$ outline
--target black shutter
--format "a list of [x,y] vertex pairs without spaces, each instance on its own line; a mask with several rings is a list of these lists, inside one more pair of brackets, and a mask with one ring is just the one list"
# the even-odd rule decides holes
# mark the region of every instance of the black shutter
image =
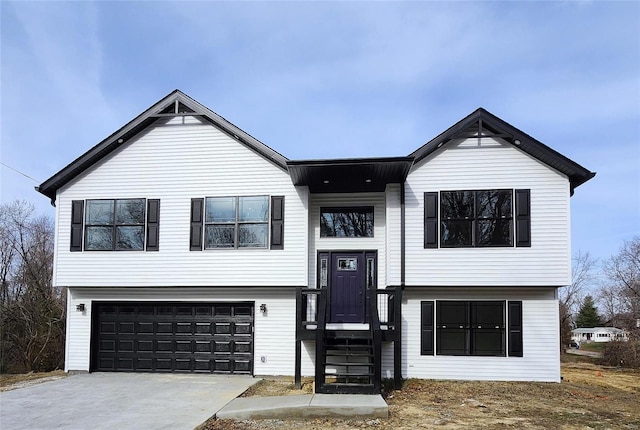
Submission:
[[531,235],[530,194],[530,190],[526,189],[521,189],[519,190],[515,190],[515,207],[516,215],[515,219],[516,227],[516,247],[531,247]]
[[160,199],[149,199],[147,202],[147,232],[146,251],[159,251],[159,221]]
[[75,252],[82,251],[83,231],[84,202],[83,200],[82,200],[72,200],[71,221],[70,250],[70,251]]
[[284,249],[284,196],[271,196],[271,244],[270,248],[273,250],[279,250]]
[[514,357],[522,357],[523,355],[522,323],[522,301],[508,301],[509,336],[508,355]]
[[434,353],[433,343],[434,335],[434,301],[421,301],[421,355],[433,355]]
[[438,205],[438,192],[424,192],[424,248],[438,248],[438,215],[437,211]]
[[190,235],[190,251],[201,251],[203,248],[203,220],[204,198],[193,198],[191,201],[191,212]]

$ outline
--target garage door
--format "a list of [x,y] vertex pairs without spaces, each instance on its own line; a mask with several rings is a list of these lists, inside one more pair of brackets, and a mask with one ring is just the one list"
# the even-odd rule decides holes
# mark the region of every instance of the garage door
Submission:
[[92,310],[92,371],[152,372],[192,372],[238,374],[253,374],[253,303],[150,303],[94,302]]

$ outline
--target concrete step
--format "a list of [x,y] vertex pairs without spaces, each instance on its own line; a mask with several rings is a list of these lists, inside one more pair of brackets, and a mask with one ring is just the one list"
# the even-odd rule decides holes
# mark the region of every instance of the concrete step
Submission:
[[313,417],[332,417],[336,418],[355,417],[388,418],[388,407],[381,395],[345,394],[310,394],[306,395],[265,397],[256,397],[236,398],[229,403],[216,414],[216,418],[241,420],[250,419],[291,419]]

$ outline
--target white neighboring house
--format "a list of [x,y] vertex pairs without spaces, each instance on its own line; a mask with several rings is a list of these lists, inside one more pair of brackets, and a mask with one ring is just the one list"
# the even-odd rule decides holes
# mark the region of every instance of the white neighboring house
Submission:
[[585,342],[599,342],[622,341],[628,341],[628,333],[624,330],[613,327],[595,327],[593,328],[578,328],[571,330],[571,340],[579,344]]
[[314,375],[318,392],[378,392],[381,378],[393,377],[398,385],[403,377],[451,379],[560,381],[558,306],[558,289],[571,283],[570,198],[576,188],[593,177],[593,173],[483,109],[478,109],[406,157],[291,161],[182,92],[175,90],[37,187],[56,207],[56,240],[53,283],[68,290],[66,371],[193,372],[263,375]]

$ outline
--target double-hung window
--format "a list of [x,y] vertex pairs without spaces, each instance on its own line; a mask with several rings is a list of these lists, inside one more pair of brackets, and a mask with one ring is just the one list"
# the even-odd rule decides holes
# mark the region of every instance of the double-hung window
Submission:
[[248,197],[212,197],[206,198],[205,209],[204,244],[206,249],[223,248],[267,248],[269,233],[269,196],[250,196]]
[[145,242],[145,222],[146,216],[145,199],[107,199],[103,200],[86,200],[84,235],[84,250],[143,250]]

